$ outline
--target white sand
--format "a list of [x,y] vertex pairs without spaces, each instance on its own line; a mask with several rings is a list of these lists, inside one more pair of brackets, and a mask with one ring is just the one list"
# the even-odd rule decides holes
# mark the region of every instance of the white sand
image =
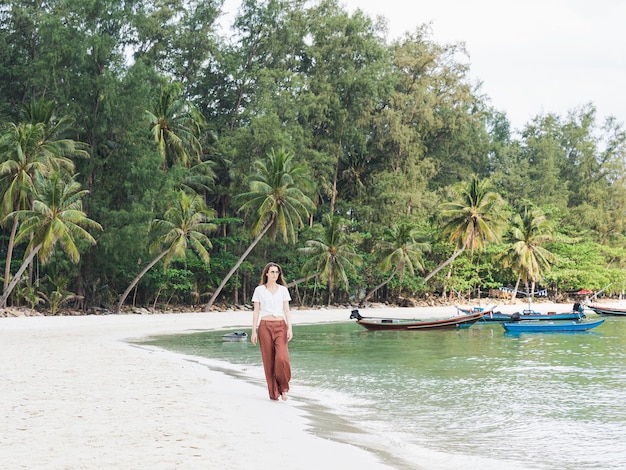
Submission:
[[[286,402],[270,402],[266,387],[228,376],[182,355],[128,344],[124,341],[158,334],[181,333],[204,329],[249,327],[251,312],[225,312],[149,315],[0,318],[0,467],[10,469],[295,469],[385,469],[376,456],[356,447],[320,438],[307,431],[308,419],[293,397]],[[345,310],[294,312],[294,324],[324,321],[345,321],[350,313]]]
[[[229,376],[187,356],[131,344],[125,341],[160,334],[182,333],[200,330],[249,328],[252,312],[223,312],[147,315],[0,318],[0,466],[9,469],[271,469],[390,469],[378,457],[360,448],[317,437],[308,431],[309,422],[297,399],[275,402],[269,400],[264,383],[255,384]],[[294,324],[348,320],[349,309],[292,312]],[[387,309],[361,310],[362,315],[385,315],[417,317],[450,316],[451,307],[426,309]],[[570,305],[560,305],[559,311],[566,311]]]

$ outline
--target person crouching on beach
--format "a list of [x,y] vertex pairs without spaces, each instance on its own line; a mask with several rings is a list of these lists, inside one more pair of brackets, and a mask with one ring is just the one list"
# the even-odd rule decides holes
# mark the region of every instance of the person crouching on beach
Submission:
[[260,284],[255,288],[252,299],[254,309],[252,325],[251,341],[254,346],[259,342],[261,353],[270,400],[287,400],[291,375],[291,368],[288,347],[288,343],[293,337],[289,302],[291,298],[284,279],[281,267],[277,264],[270,262],[264,267]]

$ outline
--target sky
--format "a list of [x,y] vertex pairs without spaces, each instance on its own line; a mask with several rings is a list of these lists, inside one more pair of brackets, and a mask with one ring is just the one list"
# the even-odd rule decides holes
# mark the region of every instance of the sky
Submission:
[[[590,103],[596,107],[598,125],[611,115],[626,126],[626,0],[339,0],[350,13],[359,8],[371,17],[382,16],[387,19],[390,40],[397,38],[423,24],[431,24],[433,40],[440,43],[463,42],[469,55],[470,80],[482,83],[481,91],[488,97],[492,106],[508,116],[513,129],[520,129],[536,116],[551,113],[566,116],[568,112]],[[238,0],[226,0],[233,10],[237,9]]]

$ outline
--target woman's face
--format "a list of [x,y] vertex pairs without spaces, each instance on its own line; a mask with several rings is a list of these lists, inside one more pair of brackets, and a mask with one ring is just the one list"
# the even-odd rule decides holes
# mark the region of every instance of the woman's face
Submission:
[[266,275],[268,279],[278,280],[280,276],[280,268],[275,265],[271,265],[267,268]]

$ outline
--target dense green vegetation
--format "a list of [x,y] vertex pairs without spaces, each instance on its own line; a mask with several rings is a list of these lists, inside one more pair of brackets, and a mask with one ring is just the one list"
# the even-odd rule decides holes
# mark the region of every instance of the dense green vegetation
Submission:
[[384,24],[358,12],[350,14],[336,1],[244,0],[232,29],[224,37],[218,26],[222,0],[5,0],[0,8],[0,173],[3,298],[10,305],[27,305],[55,312],[62,306],[115,309],[119,302],[145,306],[199,306],[247,303],[267,260],[282,264],[296,301],[305,305],[370,301],[402,302],[406,299],[475,293],[503,286],[548,288],[554,298],[582,288],[616,294],[626,289],[626,135],[622,124],[609,117],[600,122],[592,102],[565,115],[539,114],[521,129],[512,130],[505,114],[492,108],[478,85],[469,80],[469,57],[461,44],[437,44],[425,25],[395,41],[387,40]]

